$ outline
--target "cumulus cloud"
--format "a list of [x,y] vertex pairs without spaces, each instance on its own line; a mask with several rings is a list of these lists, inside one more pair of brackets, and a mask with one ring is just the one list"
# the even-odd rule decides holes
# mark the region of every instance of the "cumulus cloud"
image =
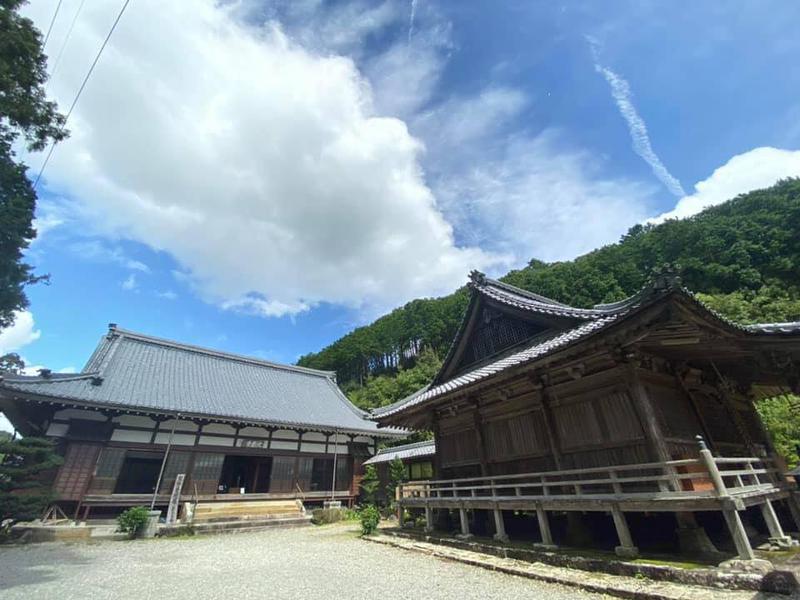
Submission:
[[681,198],[673,209],[649,220],[652,223],[659,223],[671,218],[685,218],[696,214],[708,207],[722,203],[746,192],[771,186],[781,179],[791,177],[800,177],[800,150],[794,151],[769,147],[760,147],[735,156],[718,168],[706,179],[697,183],[694,187],[694,193]]
[[629,83],[622,77],[607,67],[600,64],[598,56],[598,42],[590,37],[588,39],[594,60],[595,70],[605,78],[611,89],[611,93],[619,111],[628,126],[634,151],[650,166],[654,174],[670,192],[679,197],[684,196],[685,192],[679,180],[672,175],[653,149],[646,124],[639,114],[633,102],[633,95]]
[[14,323],[9,327],[0,331],[0,355],[16,352],[40,338],[42,332],[35,328],[35,321],[32,313],[28,311],[17,311],[15,315]]
[[[489,268],[501,259],[474,247],[457,247],[451,225],[444,219],[423,176],[419,158],[422,146],[399,119],[381,117],[375,108],[370,85],[349,58],[309,51],[288,38],[276,23],[257,30],[233,17],[237,8],[205,0],[189,4],[143,1],[132,4],[105,52],[71,120],[72,137],[57,148],[46,174],[46,186],[77,200],[107,236],[132,239],[172,254],[203,299],[228,307],[274,315],[297,313],[322,301],[352,306],[390,306],[414,297],[448,292],[463,282],[464,274],[473,268]],[[85,66],[107,28],[113,7],[87,3],[50,91],[66,105]],[[50,15],[47,3],[33,3],[28,9],[40,25]]]

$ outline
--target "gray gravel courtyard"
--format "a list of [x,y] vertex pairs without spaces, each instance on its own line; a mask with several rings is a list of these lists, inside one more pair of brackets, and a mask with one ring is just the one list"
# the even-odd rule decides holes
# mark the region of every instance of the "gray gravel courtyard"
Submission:
[[570,588],[533,581],[359,540],[351,526],[327,526],[225,535],[145,541],[110,541],[83,543],[52,543],[0,548],[0,599],[147,599],[151,598],[236,599],[372,599],[409,598],[423,600],[444,598],[473,599],[589,599],[602,597]]

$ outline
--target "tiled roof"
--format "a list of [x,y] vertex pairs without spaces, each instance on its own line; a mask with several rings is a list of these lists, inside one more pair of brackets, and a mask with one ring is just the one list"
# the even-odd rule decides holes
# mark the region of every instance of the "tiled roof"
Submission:
[[407,460],[413,458],[419,458],[427,456],[433,456],[436,451],[434,440],[425,441],[382,449],[375,456],[364,462],[364,465],[376,464],[390,462],[398,458],[402,460]]
[[[727,325],[749,334],[800,334],[800,322],[742,325],[729,320],[705,305],[695,294],[681,286],[678,278],[667,274],[657,277],[636,294],[619,302],[597,305],[592,309],[582,309],[566,306],[546,298],[485,277],[482,273],[472,272],[470,286],[473,291],[473,302],[477,293],[516,308],[559,316],[574,317],[578,323],[568,329],[534,337],[523,347],[446,381],[438,382],[390,405],[373,410],[369,418],[379,420],[409,409],[471,384],[485,380],[507,369],[545,356],[591,335],[625,317],[639,307],[669,292],[678,292]],[[463,322],[448,356],[450,359],[458,340],[465,334]]]
[[552,334],[544,338],[538,337],[534,338],[532,343],[520,350],[474,369],[438,385],[431,387],[424,392],[415,394],[388,406],[376,409],[372,413],[372,417],[376,419],[383,418],[425,402],[462,387],[486,379],[511,367],[536,359],[568,345],[610,324],[619,318],[618,314],[586,322],[569,330]]
[[68,375],[51,374],[45,377],[5,376],[0,384],[0,392],[16,392],[93,406],[156,411],[237,421],[300,427],[330,431],[376,434],[382,437],[393,437],[402,433],[395,430],[378,429],[375,423],[367,420],[366,413],[353,406],[336,385],[332,373],[299,367],[278,364],[253,358],[211,350],[144,335],[111,326],[81,373]]

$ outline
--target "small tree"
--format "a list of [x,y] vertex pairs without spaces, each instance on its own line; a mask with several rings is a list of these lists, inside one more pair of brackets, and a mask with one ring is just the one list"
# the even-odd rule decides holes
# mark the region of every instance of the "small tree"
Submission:
[[386,489],[387,501],[390,507],[393,507],[395,502],[396,487],[406,479],[406,468],[403,462],[399,458],[395,458],[389,465],[389,481]]
[[0,520],[10,519],[23,520],[37,518],[52,500],[52,496],[49,487],[43,484],[39,477],[43,472],[58,466],[64,461],[55,453],[52,442],[43,438],[25,437],[17,440],[4,439],[0,441],[0,455],[4,455],[0,467]]
[[365,504],[374,505],[378,499],[376,497],[379,486],[379,480],[376,468],[374,465],[368,465],[365,470],[364,475],[360,483],[362,499]]

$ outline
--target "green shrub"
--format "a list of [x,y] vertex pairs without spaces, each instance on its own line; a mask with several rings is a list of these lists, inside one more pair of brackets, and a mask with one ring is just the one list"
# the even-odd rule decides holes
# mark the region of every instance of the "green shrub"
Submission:
[[133,538],[146,524],[149,517],[149,509],[145,507],[140,506],[130,508],[126,510],[117,517],[118,531],[127,533]]
[[369,505],[361,509],[360,516],[362,535],[369,535],[373,533],[377,530],[380,519],[380,514],[378,510],[375,506]]

